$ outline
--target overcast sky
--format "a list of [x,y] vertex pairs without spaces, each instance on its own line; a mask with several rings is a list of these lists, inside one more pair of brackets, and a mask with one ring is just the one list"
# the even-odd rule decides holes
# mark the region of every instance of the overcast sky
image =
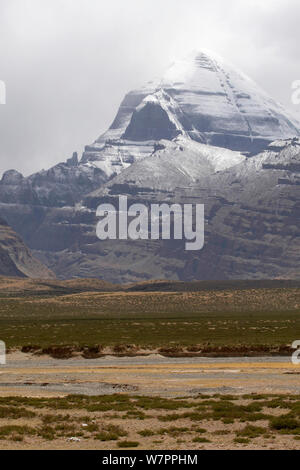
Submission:
[[291,104],[291,82],[300,78],[299,55],[300,33],[300,0],[60,0],[0,0],[0,79],[7,83],[7,105],[0,105],[0,173],[13,167],[27,175],[66,159],[75,151],[82,152],[84,145],[91,143],[109,126],[125,93],[162,73],[171,61],[193,49],[204,48],[213,50],[236,65],[253,78],[276,99],[300,115],[300,107]]

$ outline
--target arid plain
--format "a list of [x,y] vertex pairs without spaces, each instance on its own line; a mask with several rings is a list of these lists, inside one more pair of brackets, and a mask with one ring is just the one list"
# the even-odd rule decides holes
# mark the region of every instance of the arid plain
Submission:
[[299,412],[300,394],[300,367],[291,363],[292,342],[300,337],[300,291],[297,281],[200,283],[170,283],[165,281],[123,286],[117,286],[94,280],[44,282],[3,278],[0,283],[1,337],[8,346],[7,364],[0,367],[0,448],[85,448],[89,449],[132,448],[172,449],[185,448],[299,448],[300,428]]

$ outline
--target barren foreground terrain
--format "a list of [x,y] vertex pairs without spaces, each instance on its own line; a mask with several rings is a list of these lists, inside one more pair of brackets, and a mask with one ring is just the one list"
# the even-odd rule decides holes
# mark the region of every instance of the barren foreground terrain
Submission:
[[0,368],[0,449],[116,449],[129,448],[152,449],[245,449],[300,449],[300,397],[299,366],[294,366],[288,358],[181,358],[173,359],[153,355],[148,357],[87,359],[77,358],[65,360],[57,360],[44,356],[39,358],[18,352],[8,355],[7,365]]

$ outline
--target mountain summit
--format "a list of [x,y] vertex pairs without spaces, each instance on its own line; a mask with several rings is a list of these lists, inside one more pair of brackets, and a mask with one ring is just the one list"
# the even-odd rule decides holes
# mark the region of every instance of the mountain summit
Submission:
[[187,57],[172,64],[161,79],[150,82],[143,88],[128,93],[122,102],[116,117],[109,130],[97,139],[95,143],[87,147],[83,157],[83,162],[99,162],[99,168],[106,172],[117,171],[140,157],[150,153],[153,141],[164,139],[171,140],[179,135],[184,135],[198,142],[239,151],[252,155],[266,148],[274,140],[300,136],[299,123],[286,112],[283,107],[266,94],[255,82],[214,54],[203,52],[193,52]]

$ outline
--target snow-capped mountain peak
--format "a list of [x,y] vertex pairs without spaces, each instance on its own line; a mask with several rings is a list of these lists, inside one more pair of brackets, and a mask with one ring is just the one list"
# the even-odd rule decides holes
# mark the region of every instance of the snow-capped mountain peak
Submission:
[[109,175],[118,174],[123,168],[153,152],[155,142],[161,139],[171,140],[181,135],[201,143],[241,152],[252,155],[264,150],[272,141],[296,137],[300,136],[299,123],[251,79],[214,53],[203,51],[194,51],[182,59],[177,60],[169,67],[161,78],[148,83],[143,87],[127,94],[122,102],[114,122],[106,133],[99,137],[94,144],[87,146],[82,161],[97,165]]

